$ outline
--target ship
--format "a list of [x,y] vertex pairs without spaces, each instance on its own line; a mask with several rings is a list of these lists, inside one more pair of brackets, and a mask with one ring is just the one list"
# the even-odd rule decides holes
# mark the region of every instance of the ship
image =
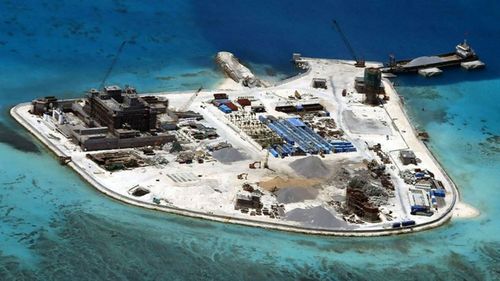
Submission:
[[452,52],[438,55],[428,56],[423,56],[412,59],[396,61],[394,56],[391,55],[388,64],[381,68],[382,72],[395,74],[402,73],[412,73],[424,69],[443,67],[462,66],[467,69],[463,64],[470,62],[478,62],[472,65],[477,65],[484,66],[475,52],[465,40],[456,46],[455,52]]

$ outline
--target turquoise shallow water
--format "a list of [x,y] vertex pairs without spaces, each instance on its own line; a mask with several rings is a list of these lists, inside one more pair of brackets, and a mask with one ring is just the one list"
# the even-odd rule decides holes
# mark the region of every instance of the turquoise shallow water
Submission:
[[[496,217],[500,212],[499,196],[500,168],[500,108],[497,101],[500,94],[500,60],[496,55],[500,45],[499,4],[493,1],[414,1],[391,1],[363,2],[317,1],[314,6],[305,1],[237,1],[229,5],[224,1],[209,2],[169,1],[144,4],[139,1],[0,1],[0,188],[0,280],[293,280],[494,280],[500,278],[500,222]],[[348,53],[328,24],[333,16],[339,20],[358,52],[368,59],[383,60],[389,52],[406,57],[450,50],[468,31],[468,38],[488,66],[484,71],[469,73],[459,70],[447,71],[440,78],[402,77],[395,81],[415,124],[431,134],[430,147],[456,182],[465,201],[481,210],[481,216],[471,220],[457,220],[437,229],[411,235],[374,238],[342,238],[307,236],[197,220],[131,207],[99,194],[68,168],[60,166],[50,153],[15,123],[7,114],[9,106],[46,94],[68,97],[79,96],[85,90],[99,85],[121,42],[128,41],[109,78],[109,82],[134,85],[141,91],[181,90],[214,87],[221,77],[212,65],[213,53],[223,49],[232,51],[263,73],[277,73],[286,77],[293,72],[288,61],[292,52],[299,51],[307,55],[348,58]],[[390,37],[380,33],[381,29],[391,29]]]

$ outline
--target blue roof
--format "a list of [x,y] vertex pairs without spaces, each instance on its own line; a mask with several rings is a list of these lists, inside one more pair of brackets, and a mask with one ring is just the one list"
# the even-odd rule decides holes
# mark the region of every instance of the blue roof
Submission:
[[306,125],[298,118],[290,118],[286,120],[291,124],[296,127],[305,127]]

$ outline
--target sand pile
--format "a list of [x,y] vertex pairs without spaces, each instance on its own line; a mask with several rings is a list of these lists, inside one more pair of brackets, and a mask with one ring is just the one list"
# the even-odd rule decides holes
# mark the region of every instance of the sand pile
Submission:
[[319,157],[315,156],[309,156],[293,161],[290,166],[297,174],[306,178],[324,178],[329,176],[331,171],[328,168]]
[[276,188],[279,189],[293,186],[294,187],[310,187],[318,184],[322,181],[315,179],[293,178],[282,178],[278,176],[275,177],[271,179],[269,179],[263,180],[259,182],[259,186],[266,190],[271,191]]
[[227,148],[224,148],[213,152],[212,156],[217,160],[222,163],[227,164],[238,161],[246,159],[246,157],[236,149],[231,147]]

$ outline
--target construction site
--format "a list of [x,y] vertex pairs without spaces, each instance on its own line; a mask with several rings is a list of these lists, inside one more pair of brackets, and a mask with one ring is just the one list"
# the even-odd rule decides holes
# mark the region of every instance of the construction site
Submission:
[[220,90],[197,90],[193,92],[140,94],[133,87],[105,86],[98,90],[91,89],[83,98],[71,100],[60,100],[54,97],[45,97],[14,107],[10,113],[26,128],[57,154],[63,164],[67,164],[105,194],[131,204],[190,216],[249,225],[311,233],[356,235],[370,232],[374,235],[438,226],[448,220],[457,201],[456,187],[430,153],[409,122],[398,95],[381,70],[382,64],[359,59],[354,55],[354,61],[307,58],[295,53],[292,60],[303,73],[273,85],[255,76],[230,53],[223,52],[216,55],[216,62],[228,77]]

